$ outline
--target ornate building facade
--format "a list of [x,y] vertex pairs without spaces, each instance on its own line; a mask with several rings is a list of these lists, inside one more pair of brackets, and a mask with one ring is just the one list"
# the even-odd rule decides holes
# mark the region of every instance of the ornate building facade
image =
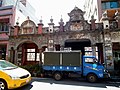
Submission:
[[[37,27],[34,22],[29,19],[25,21],[19,26],[18,22],[14,28],[15,29],[11,29],[11,32],[9,38],[8,57],[11,62],[22,65],[39,63],[39,60],[41,63],[41,56],[42,52],[46,49],[51,51],[52,50],[59,50],[68,49],[77,50],[81,50],[83,56],[84,55],[95,55],[101,63],[105,62],[107,68],[110,69],[114,69],[114,67],[116,67],[114,63],[113,54],[112,55],[113,50],[120,50],[119,45],[116,44],[116,42],[120,42],[120,31],[118,28],[114,30],[110,30],[106,29],[103,28],[105,24],[105,19],[103,23],[95,23],[95,21],[94,17],[91,17],[91,24],[90,24],[83,18],[84,13],[82,10],[77,7],[76,7],[68,14],[70,18],[68,22],[64,25],[63,19],[61,17],[59,24],[59,26],[54,26],[53,19],[51,18],[50,20],[49,27],[43,27],[43,24],[41,19],[40,22]],[[119,24],[118,21],[117,24]]]
[[85,0],[84,10],[86,11],[85,15],[84,16],[86,20],[87,18],[88,22],[91,18],[91,16],[95,16],[93,17],[95,18],[97,23],[102,21],[103,25],[104,33],[105,35],[102,37],[104,38],[103,43],[103,47],[104,45],[103,50],[104,54],[103,55],[104,61],[109,62],[111,62],[111,60],[107,60],[107,55],[109,55],[113,57],[111,58],[113,61],[114,65],[114,69],[116,70],[120,70],[120,48],[119,33],[119,21],[120,5],[120,0]]
[[40,22],[38,20],[35,16],[35,11],[33,7],[31,6],[27,0],[0,0],[0,59],[8,59],[5,57],[8,57],[8,53],[9,35],[10,29],[11,27],[12,29],[18,20],[20,24],[25,20],[28,15],[31,19],[32,20],[36,23]]

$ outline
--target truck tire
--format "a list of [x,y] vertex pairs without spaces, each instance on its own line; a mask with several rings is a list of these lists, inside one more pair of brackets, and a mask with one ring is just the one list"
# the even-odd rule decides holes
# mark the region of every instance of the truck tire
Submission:
[[92,74],[88,74],[87,77],[87,81],[93,83],[97,81],[97,76],[96,75],[91,73]]
[[0,90],[7,90],[7,84],[4,80],[0,80]]
[[62,77],[61,73],[57,72],[55,72],[54,75],[54,79],[58,81],[62,79]]

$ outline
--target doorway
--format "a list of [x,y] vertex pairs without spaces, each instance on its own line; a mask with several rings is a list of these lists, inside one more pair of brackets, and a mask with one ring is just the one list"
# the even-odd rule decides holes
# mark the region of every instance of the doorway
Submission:
[[83,56],[84,54],[85,56],[85,49],[83,48],[87,47],[91,47],[91,41],[88,39],[69,39],[71,40],[67,40],[66,39],[65,44],[66,49],[68,47],[69,48],[70,46],[71,50],[81,50]]
[[21,65],[35,64],[39,62],[40,58],[40,54],[38,48],[38,46],[34,43],[30,42],[26,42],[24,43],[20,45],[19,44],[18,51],[18,58],[17,56],[18,61],[20,64]]

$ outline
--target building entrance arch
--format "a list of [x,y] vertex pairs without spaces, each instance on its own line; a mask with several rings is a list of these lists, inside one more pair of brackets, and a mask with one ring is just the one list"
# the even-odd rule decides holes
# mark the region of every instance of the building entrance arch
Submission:
[[19,46],[18,44],[17,50],[16,54],[17,52],[17,56],[15,60],[17,60],[17,64],[24,65],[30,64],[34,64],[39,63],[40,58],[39,55],[40,57],[39,53],[40,55],[38,47],[35,43],[28,41],[23,43],[22,42]]

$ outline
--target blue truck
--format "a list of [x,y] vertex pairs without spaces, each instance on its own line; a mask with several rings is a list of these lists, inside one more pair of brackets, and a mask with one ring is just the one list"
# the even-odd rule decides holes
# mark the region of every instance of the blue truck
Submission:
[[84,78],[89,82],[95,82],[99,79],[104,78],[109,78],[110,76],[109,74],[105,69],[103,65],[99,63],[95,56],[82,56],[82,55],[81,51],[45,51],[43,54],[43,66],[42,64],[43,70],[45,75],[50,75],[56,80],[61,80],[62,78],[67,76],[67,77]]

